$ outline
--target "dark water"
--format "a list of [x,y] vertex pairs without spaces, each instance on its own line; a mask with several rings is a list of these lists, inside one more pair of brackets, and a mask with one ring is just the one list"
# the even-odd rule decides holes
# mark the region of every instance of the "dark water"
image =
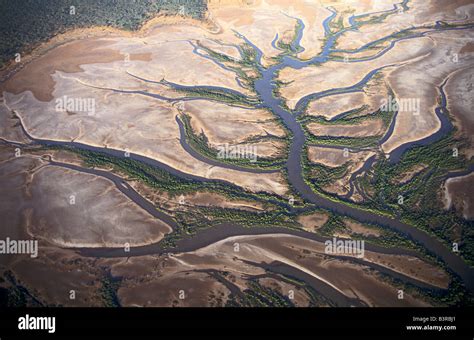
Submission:
[[[442,243],[434,237],[420,230],[389,217],[376,214],[337,202],[333,201],[314,193],[304,180],[303,176],[301,158],[305,141],[305,136],[301,124],[295,119],[301,109],[312,99],[327,95],[357,91],[366,84],[379,69],[371,71],[358,83],[348,88],[334,89],[312,95],[302,99],[297,105],[296,113],[284,109],[282,99],[273,97],[273,91],[276,87],[275,80],[277,72],[283,68],[288,67],[296,69],[327,61],[335,41],[339,35],[348,30],[358,28],[354,25],[337,33],[331,34],[328,26],[337,14],[332,10],[331,14],[324,22],[324,26],[327,36],[326,42],[320,54],[308,61],[302,61],[288,55],[282,57],[279,63],[268,68],[264,68],[261,64],[262,52],[244,36],[239,36],[254,49],[262,77],[255,82],[255,89],[262,102],[260,106],[269,109],[281,118],[286,126],[293,134],[286,166],[289,181],[292,186],[305,201],[329,210],[337,214],[351,217],[361,222],[376,224],[402,232],[409,238],[421,243],[424,247],[448,265],[450,269],[459,275],[470,290],[474,290],[474,271],[458,256],[454,254]],[[175,251],[179,252],[193,250],[229,236],[281,232],[281,228],[272,227],[247,229],[237,225],[227,224],[201,231],[192,237],[180,241]],[[124,254],[122,249],[82,249],[81,253],[91,256],[107,257],[143,255],[164,252],[158,244],[148,246],[132,248],[130,253]],[[184,173],[155,160],[135,154],[129,154],[132,158],[162,169],[181,178],[199,181],[216,181]],[[122,191],[134,201],[153,215],[176,227],[176,223],[168,216],[159,212],[153,207],[148,206],[138,194],[126,186]],[[79,143],[73,142],[36,141],[41,143],[51,145],[72,146],[81,149],[103,152],[116,157],[124,157],[123,151],[94,147]],[[446,104],[446,99],[441,87],[443,102],[436,112],[442,123],[442,128],[434,135],[418,143],[430,143],[440,138],[450,129],[449,119],[443,114]],[[395,161],[410,147],[416,143],[409,143],[391,153],[390,159]],[[317,238],[313,235],[299,231],[286,229],[285,233],[311,238]],[[300,24],[300,30],[297,35],[293,48],[298,49],[304,26]],[[228,165],[218,164],[223,167],[229,167]],[[378,248],[373,245],[366,248]],[[105,173],[99,175],[107,177]]]
[[[178,117],[176,117],[176,121],[179,127],[180,131],[180,143],[184,150],[196,159],[208,164],[215,166],[222,167],[238,171],[252,173],[275,173],[281,170],[250,168],[236,165],[220,162],[204,156],[198,152],[195,151],[187,142],[185,136],[185,130],[184,125]],[[248,160],[249,165],[252,165],[251,161]]]
[[[283,57],[279,63],[268,68],[259,67],[263,77],[255,82],[255,89],[263,102],[262,106],[269,109],[280,117],[293,135],[287,165],[288,179],[294,189],[307,201],[341,215],[349,216],[362,222],[373,223],[399,231],[420,243],[433,254],[441,259],[455,272],[462,277],[469,289],[474,290],[474,271],[461,258],[454,254],[442,243],[435,238],[420,230],[390,217],[379,215],[327,199],[314,193],[304,180],[303,176],[301,158],[305,141],[303,129],[293,113],[284,108],[282,99],[273,97],[273,91],[276,86],[274,81],[280,69],[288,67],[296,69],[328,60],[328,56],[333,45],[335,34],[328,39],[320,55],[309,61],[299,61],[287,56]],[[442,112],[446,105],[446,99],[443,91],[441,86],[442,102],[436,113],[442,122],[442,128],[435,134],[418,143],[431,143],[442,137],[450,128],[450,122]],[[373,69],[362,81],[350,88],[343,89],[349,92],[366,84],[377,71]],[[407,144],[395,151],[391,158],[396,159],[408,148],[417,143]],[[305,101],[325,94],[323,93],[316,93],[307,98],[303,98],[297,105],[304,107]],[[246,40],[254,49],[258,57],[257,61],[261,60],[262,52],[254,45],[250,41]],[[324,21],[326,31],[335,14],[334,13]],[[338,93],[341,89],[332,89],[333,93]]]
[[284,275],[288,277],[293,277],[303,281],[317,292],[330,301],[332,306],[339,307],[364,307],[367,305],[357,298],[350,298],[329,284],[301,270],[281,262],[276,261],[271,263],[258,263],[247,261],[243,261],[252,265],[260,267],[271,272]]
[[[440,122],[441,122],[441,126],[439,130],[427,137],[420,140],[402,145],[394,150],[390,154],[389,161],[392,163],[397,163],[405,152],[411,148],[415,146],[420,146],[429,145],[441,139],[453,130],[453,126],[447,114],[447,109],[446,107],[447,103],[446,96],[444,91],[444,87],[448,79],[447,77],[439,88],[440,93],[441,97],[441,102],[435,110],[436,115]],[[391,125],[390,131],[386,135],[393,133],[394,124]]]

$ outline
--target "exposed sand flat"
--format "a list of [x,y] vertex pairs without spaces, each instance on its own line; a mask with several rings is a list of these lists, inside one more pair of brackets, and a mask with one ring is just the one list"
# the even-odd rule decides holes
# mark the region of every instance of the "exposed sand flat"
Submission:
[[462,214],[465,219],[470,220],[474,220],[474,193],[472,189],[474,186],[474,173],[470,173],[469,175],[451,178],[446,181],[444,189],[446,209],[449,209],[453,208]]
[[195,159],[182,148],[179,139],[179,128],[175,119],[178,111],[168,103],[144,96],[116,93],[105,90],[93,89],[83,85],[74,78],[57,76],[57,82],[62,85],[54,94],[59,98],[69,97],[94,98],[96,112],[92,115],[88,112],[77,112],[73,114],[56,110],[54,102],[42,102],[35,99],[30,92],[19,95],[6,94],[7,101],[11,109],[15,110],[21,118],[28,132],[36,138],[79,142],[100,147],[107,147],[134,153],[155,159],[184,172],[208,178],[225,180],[244,187],[250,190],[273,192],[283,194],[288,190],[283,177],[280,173],[264,174],[256,174],[241,172],[213,166]]
[[224,196],[216,193],[199,192],[189,195],[183,195],[185,204],[193,204],[197,206],[219,206],[225,208],[232,208],[246,210],[258,210],[260,211],[265,209],[262,204],[257,202],[253,202],[242,200],[230,200]]
[[[317,5],[304,5],[302,4],[294,6],[282,1],[250,1],[246,2],[234,1],[227,2],[210,3],[209,8],[210,14],[213,20],[221,27],[223,31],[229,31],[234,30],[245,36],[263,52],[264,56],[262,61],[264,65],[268,66],[271,62],[270,58],[277,56],[281,51],[272,47],[271,43],[277,34],[281,37],[285,35],[292,35],[296,24],[296,20],[286,15],[296,14],[300,14],[300,7],[314,8],[311,21],[309,27],[313,27],[314,32],[318,32],[311,38],[307,39],[308,45],[323,37],[321,23],[324,18],[320,13],[326,13],[327,11]],[[316,47],[312,44],[310,48],[319,47],[319,41]],[[315,25],[310,25],[312,21]]]
[[[162,79],[184,85],[201,85],[220,86],[246,93],[250,92],[238,84],[235,73],[220,67],[215,63],[194,53],[190,41],[213,44],[221,40],[229,44],[243,42],[230,31],[221,30],[219,34],[194,25],[176,24],[150,29],[144,34],[136,36],[127,34],[74,41],[53,49],[29,64],[1,86],[8,108],[17,111],[29,133],[38,138],[79,142],[96,146],[105,146],[139,154],[156,159],[181,171],[208,178],[225,180],[255,191],[263,191],[285,194],[287,187],[281,174],[258,175],[234,171],[212,166],[196,160],[183,150],[178,140],[179,130],[175,119],[177,112],[170,104],[155,98],[117,92],[122,91],[147,91],[152,94],[173,95],[159,84],[153,83]],[[78,110],[56,111],[59,102],[68,98],[86,100],[94,104],[91,111]],[[262,157],[277,157],[284,145],[274,141],[257,144]],[[273,133],[280,136],[283,130],[270,121],[266,123],[259,122],[260,133]],[[223,131],[238,130],[228,122],[223,122]],[[242,139],[256,135],[252,132],[250,136],[240,135]],[[176,60],[187,60],[178,64]]]
[[467,42],[466,45],[464,45],[461,49],[459,53],[465,53],[474,52],[474,43],[472,42]]
[[[464,139],[468,141],[470,147],[460,148],[460,153],[465,154],[468,159],[474,157],[474,117],[473,113],[474,101],[474,89],[473,85],[474,81],[474,67],[469,67],[469,68],[461,70],[453,74],[449,79],[445,88],[448,101],[448,108],[451,115],[454,119],[454,123],[457,129]],[[474,52],[473,50],[466,48],[466,46],[473,46],[468,43],[461,50],[460,54],[469,53]]]
[[[34,174],[31,184],[31,200],[35,207],[32,213],[31,223],[27,226],[30,233],[62,247],[124,247],[127,242],[132,246],[144,245],[157,242],[162,239],[164,235],[172,231],[171,227],[153,217],[131,202],[109,181],[95,176],[57,167],[48,166],[40,169]],[[70,204],[73,199],[75,204]]]
[[328,220],[329,219],[329,215],[327,213],[319,212],[309,214],[305,214],[298,216],[297,221],[302,225],[304,230],[311,232],[313,232],[318,229],[322,227]]
[[273,7],[263,2],[258,6],[250,5],[236,6],[234,5],[211,8],[210,12],[215,21],[226,31],[235,30],[246,37],[262,51],[265,57],[262,61],[265,65],[269,65],[271,57],[275,57],[281,52],[270,45],[277,33],[281,36],[286,31],[293,30],[296,24],[295,20],[284,15],[278,7]]
[[410,9],[406,12],[396,14],[388,17],[381,23],[364,26],[355,31],[349,31],[342,35],[338,42],[338,48],[343,49],[354,49],[359,48],[370,42],[384,37],[401,30],[416,26],[420,26],[433,24],[437,21],[441,20],[461,22],[466,22],[474,16],[474,8],[471,1],[467,0],[448,1],[432,0],[428,1],[424,0],[411,0],[408,5]]
[[320,1],[326,6],[329,6],[335,9],[338,13],[335,18],[335,22],[338,22],[341,16],[344,27],[350,26],[350,16],[353,15],[357,16],[358,15],[390,10],[393,9],[393,5],[400,2],[396,0],[387,1],[367,0],[324,0]]
[[22,63],[16,63],[15,59],[8,62],[0,70],[0,80],[5,80],[21,69],[27,64],[36,59],[46,54],[52,49],[77,40],[93,38],[97,39],[109,37],[127,36],[128,37],[144,37],[150,34],[158,27],[174,25],[184,25],[195,28],[200,28],[209,32],[213,32],[217,29],[214,24],[208,20],[199,20],[188,17],[184,17],[179,15],[162,15],[158,15],[143,23],[140,29],[136,31],[130,31],[116,28],[109,26],[99,26],[71,29],[64,33],[57,34],[48,41],[40,44],[37,46],[32,46],[33,50],[26,54],[22,55]]
[[[71,251],[54,248],[39,248],[39,257],[35,259],[27,258],[22,258],[11,267],[16,278],[21,282],[22,286],[26,287],[31,294],[49,305],[57,305],[73,307],[99,307],[103,306],[102,290],[102,283],[100,278],[97,274],[97,270],[92,269],[94,266],[92,260],[79,257]],[[71,300],[71,291],[75,291],[75,298]]]
[[0,92],[6,91],[17,94],[27,91],[31,91],[37,99],[45,102],[53,100],[52,93],[56,84],[52,76],[56,71],[71,73],[82,72],[81,65],[103,63],[108,63],[119,60],[123,60],[126,57],[118,51],[110,48],[111,41],[107,41],[98,39],[86,39],[77,41],[58,47],[25,67],[13,77],[0,86]]
[[370,307],[403,307],[407,306],[420,307],[428,307],[430,304],[417,297],[404,293],[404,300],[397,299],[397,289],[393,286],[381,280],[371,273],[368,266],[351,264],[349,267],[345,262],[338,260],[327,260],[322,263],[324,273],[332,273],[335,277],[334,282],[350,297],[357,298]]
[[[123,79],[120,74],[126,71],[152,81],[159,81],[164,78],[168,81],[182,85],[193,86],[200,85],[219,86],[250,94],[250,92],[239,85],[234,71],[224,69],[212,61],[193,53],[194,48],[191,43],[197,40],[206,42],[206,36],[212,36],[201,29],[183,25],[181,26],[165,26],[146,38],[137,39],[123,38],[115,41],[114,47],[125,53],[131,54],[135,51],[152,53],[152,61],[141,64],[131,61],[123,65],[116,65],[114,78],[120,77]],[[180,60],[187,62],[176,62]]]
[[[262,109],[269,101],[250,110],[218,102],[231,100],[202,90],[182,99],[185,91],[175,91],[166,81],[188,86],[207,86],[225,88],[255,99],[256,94],[242,73],[254,78],[259,77],[256,67],[227,61],[213,61],[200,45],[239,61],[242,34],[263,51],[263,67],[272,65],[282,51],[272,46],[279,39],[287,43],[293,38],[298,18],[305,24],[298,58],[307,59],[319,53],[326,37],[322,24],[333,8],[338,12],[333,26],[339,25],[339,17],[347,27],[350,15],[390,9],[403,0],[297,0],[209,0],[209,13],[204,21],[172,17],[151,19],[138,33],[102,28],[79,30],[55,37],[28,56],[22,56],[22,62],[0,71],[0,139],[27,143],[20,126],[35,138],[60,141],[72,141],[129,152],[152,158],[186,174],[229,182],[249,191],[272,193],[283,199],[290,193],[287,178],[297,185],[300,176],[286,171],[263,174],[231,170],[194,159],[181,145],[177,119],[186,113],[196,134],[204,134],[213,149],[225,144],[257,147],[258,157],[282,157],[288,145],[287,136],[275,113]],[[84,165],[76,153],[30,147],[20,150],[0,144],[0,215],[3,221],[0,238],[39,239],[39,257],[0,255],[0,288],[16,286],[5,269],[33,296],[46,303],[72,306],[101,306],[115,300],[115,283],[120,287],[116,294],[122,306],[221,306],[237,304],[240,296],[265,292],[257,284],[285,296],[292,290],[296,306],[322,305],[350,299],[369,306],[423,306],[453,303],[422,291],[409,290],[401,301],[396,292],[406,286],[406,277],[395,283],[379,273],[385,270],[443,289],[448,289],[451,277],[446,268],[427,258],[401,254],[408,250],[387,249],[380,253],[366,250],[364,256],[356,259],[354,254],[327,254],[324,242],[310,240],[319,236],[298,237],[285,234],[268,234],[225,237],[228,230],[206,230],[219,241],[196,250],[180,252],[173,249],[151,247],[139,250],[153,255],[107,258],[109,250],[80,250],[76,247],[134,247],[158,242],[171,232],[171,227],[145,211],[104,178],[47,164],[48,158],[69,164]],[[355,63],[329,62],[298,69],[285,68],[279,75],[281,95],[291,109],[307,94],[354,85],[375,68],[389,66],[371,79],[361,92],[329,96],[311,101],[305,114],[331,119],[352,110],[350,117],[362,117],[377,110],[392,88],[398,100],[419,101],[419,112],[401,109],[397,115],[393,133],[381,148],[387,153],[406,143],[432,135],[441,126],[434,112],[439,98],[438,87],[448,78],[445,88],[450,118],[454,118],[456,137],[463,141],[459,157],[474,156],[473,117],[474,37],[472,29],[430,33],[425,37],[402,41],[379,59]],[[236,209],[271,216],[279,204],[205,191],[170,194],[120,174],[139,194],[177,219],[183,233],[191,232],[177,248],[191,249],[207,239],[192,236],[194,223],[222,221],[228,213],[208,214],[209,208]],[[461,24],[474,17],[473,1],[410,0],[408,13],[394,15],[382,23],[345,33],[334,48],[357,48],[372,40],[413,25],[431,25],[437,20]],[[345,166],[343,177],[320,186],[324,192],[358,203],[377,195],[373,186],[351,186],[349,179],[361,170],[371,156],[383,156],[376,148],[360,151],[303,144],[310,163],[302,172],[304,180],[316,180],[316,163],[331,168]],[[442,189],[446,207],[469,220],[474,220],[473,195],[474,173],[446,180]],[[383,134],[384,124],[378,116],[351,125],[308,123],[310,132],[318,136],[366,137]],[[328,222],[332,212],[306,205],[291,212],[296,228],[315,233]],[[338,238],[383,237],[385,230],[341,216],[345,229],[331,233]],[[396,175],[392,184],[403,184],[426,172],[426,164],[416,164]],[[86,107],[76,104],[62,111],[57,108],[67,99],[87,101]],[[461,224],[449,229],[453,240],[462,238]],[[376,54],[382,46],[349,56],[359,58]],[[298,157],[303,136],[295,134],[294,150]],[[299,119],[284,118],[293,131],[298,131]],[[306,291],[304,285],[312,285],[317,293]],[[70,300],[70,290],[78,292],[76,299]],[[294,190],[304,192],[305,186],[296,185]],[[115,172],[109,164],[103,170]],[[203,95],[214,99],[195,99]],[[276,274],[287,269],[291,274]],[[230,68],[243,67],[236,73]],[[175,240],[172,236],[163,247]]]
[[[466,31],[447,31],[430,34],[430,38],[434,41],[434,45],[429,55],[424,58],[409,63],[393,71],[388,78],[389,83],[396,97],[402,99],[419,101],[420,114],[407,110],[400,110],[397,116],[393,133],[382,146],[384,152],[389,153],[401,145],[427,137],[436,132],[440,127],[440,122],[436,116],[435,111],[439,94],[437,88],[442,84],[444,80],[454,72],[474,64],[471,52],[458,54],[468,41],[472,40],[472,32]],[[453,59],[457,53],[458,59]]]
[[[180,257],[174,255],[164,256],[144,256],[125,260],[112,264],[111,269],[112,275],[119,276],[123,279],[123,288],[119,289],[118,294],[122,304],[129,306],[189,306],[193,307],[206,306],[223,306],[228,301],[231,290],[223,285],[222,281],[234,287],[232,293],[236,299],[244,290],[251,288],[250,284],[254,283],[258,280],[260,285],[279,291],[281,295],[287,296],[290,290],[294,291],[295,298],[292,302],[299,306],[308,306],[310,298],[306,292],[298,286],[290,282],[286,282],[278,278],[263,277],[265,270],[240,261],[228,261],[224,258],[213,259],[209,257],[196,256],[189,253],[185,257],[185,261]],[[184,292],[184,299],[179,299],[179,291]],[[220,281],[210,273],[214,273],[223,280]],[[259,275],[259,279],[251,280],[254,275]],[[156,290],[160,290],[161,294],[156,294]]]
[[366,236],[380,236],[380,231],[374,228],[370,228],[361,223],[355,221],[350,219],[346,219],[345,221],[344,219],[344,224],[353,232],[351,233],[360,234]]
[[280,140],[272,140],[270,141],[255,142],[249,143],[247,142],[241,145],[242,146],[250,148],[250,150],[256,150],[257,158],[281,158],[285,156],[286,148],[286,143]]
[[366,95],[362,92],[355,92],[347,94],[340,94],[321,98],[317,100],[312,101],[309,105],[307,111],[308,114],[314,116],[321,116],[327,119],[331,119],[341,113],[347,112],[347,111],[358,108],[365,104],[366,99]]
[[352,152],[348,150],[345,153],[344,149],[318,146],[308,146],[308,155],[310,162],[314,163],[318,163],[330,167],[336,167],[341,166],[348,162],[358,162],[362,160],[365,160],[374,154],[372,151],[366,151]]
[[323,124],[312,122],[307,125],[309,132],[316,136],[323,136],[346,137],[362,137],[375,136],[382,135],[385,130],[384,122],[380,119],[368,119],[356,124],[352,125],[346,124]]
[[2,138],[9,141],[23,143],[28,141],[21,129],[18,123],[18,121],[8,107],[4,105],[3,100],[0,103],[0,138]]
[[153,217],[132,202],[117,189],[113,183],[105,179],[76,171],[48,165],[36,155],[24,154],[20,157],[15,157],[12,148],[2,148],[2,159],[6,159],[0,165],[0,181],[5,191],[0,206],[1,215],[11,221],[1,230],[5,237],[17,238],[21,236],[28,238],[32,236],[62,247],[124,247],[126,242],[132,246],[158,242],[166,234],[172,231],[169,226]]
[[[123,286],[118,290],[118,295],[123,306],[136,307],[152,307],[156,306],[183,307],[201,306],[206,307],[224,305],[230,292],[223,284],[216,280],[206,273],[190,272],[182,271],[144,282],[128,286]],[[216,295],[219,299],[221,303],[216,303],[215,299]]]
[[171,213],[178,211],[187,211],[192,210],[198,207],[217,207],[253,211],[273,210],[273,209],[258,202],[248,201],[240,199],[236,200],[230,199],[224,195],[211,192],[196,192],[191,194],[170,196],[169,194],[155,190],[140,182],[136,181],[128,182],[140,195],[161,208]]
[[306,111],[307,114],[313,116],[321,116],[328,120],[335,118],[338,115],[353,110],[358,110],[357,115],[362,115],[372,113],[376,111],[380,108],[383,101],[388,95],[387,85],[384,76],[386,72],[381,71],[380,75],[370,80],[361,92],[353,92],[345,94],[338,94],[320,98],[310,102]]
[[348,87],[354,85],[363,79],[370,71],[381,67],[403,62],[428,54],[434,45],[430,38],[423,37],[414,39],[402,41],[398,43],[388,52],[379,58],[369,61],[353,63],[347,63],[331,61],[319,66],[312,66],[306,67],[296,70],[288,67],[281,70],[278,79],[284,82],[290,82],[290,84],[280,87],[280,93],[285,99],[289,107],[293,110],[299,100],[307,95],[335,88]]
[[[292,284],[275,278],[261,277],[266,273],[264,269],[245,261],[260,263],[282,262],[323,281],[341,294],[351,298],[357,298],[371,306],[428,306],[422,297],[406,294],[403,300],[397,300],[397,288],[380,279],[367,265],[347,262],[344,257],[336,259],[324,253],[325,244],[297,237],[279,234],[268,235],[231,237],[192,252],[178,254],[150,255],[129,258],[103,259],[84,258],[73,252],[54,248],[42,248],[38,259],[22,258],[13,268],[15,276],[33,293],[39,293],[48,301],[60,303],[66,306],[79,306],[88,305],[99,306],[103,304],[100,291],[104,274],[109,271],[112,276],[122,278],[117,294],[120,304],[126,306],[224,306],[229,297],[230,290],[223,282],[218,280],[206,271],[211,269],[240,291],[249,288],[249,279],[259,274],[259,284],[279,290],[282,295],[287,295],[290,290],[294,290],[297,305],[304,306],[308,304],[309,297]],[[433,265],[410,256],[381,254],[365,251],[365,260],[368,265],[372,262],[428,283],[445,287],[448,277],[441,269],[434,269]],[[54,291],[46,280],[38,280],[37,275],[55,279],[56,284]],[[79,292],[75,301],[68,301],[71,288]],[[238,251],[234,250],[237,243],[239,247]]]
[[405,255],[383,254],[378,254],[369,252],[366,257],[368,261],[380,264],[392,269],[405,275],[410,276],[416,275],[417,279],[431,285],[439,287],[447,290],[450,282],[449,277],[446,272],[438,267],[436,267],[429,265],[424,261],[415,257]]
[[[285,263],[327,283],[340,292],[350,297],[358,297],[372,305],[397,305],[401,304],[425,305],[421,300],[411,299],[397,302],[396,294],[391,298],[394,288],[366,272],[358,265],[347,263],[343,260],[326,259],[320,255],[324,254],[324,244],[296,237],[279,234],[273,235],[247,236],[232,237],[215,243],[188,254],[182,254],[175,256],[185,264],[189,264],[196,259],[191,254],[198,256],[200,263],[207,263],[211,257],[228,261],[236,265],[240,259],[267,263],[278,261]],[[430,264],[408,256],[401,262],[397,256],[379,254],[366,251],[368,260],[396,271],[406,274],[423,281],[444,286],[449,279],[447,275]],[[234,251],[236,242],[240,247],[238,252]],[[418,267],[424,270],[414,270]],[[375,292],[369,293],[372,288]]]
[[[206,273],[199,271],[211,269],[216,272],[226,272],[230,274],[224,278],[231,281],[242,290],[246,289],[247,276],[244,280],[239,280],[240,273],[252,275],[260,275],[266,273],[263,269],[246,264],[239,261],[228,261],[219,254],[207,257],[197,256],[191,253],[186,253],[184,257],[180,255],[144,256],[121,261],[111,266],[111,275],[119,276],[124,279],[122,287],[118,290],[118,295],[122,304],[129,306],[224,306],[230,292],[224,285]],[[180,299],[180,293],[184,293],[184,299]],[[161,294],[155,294],[158,289]]]
[[[208,20],[202,21],[176,16],[158,16],[145,23],[140,31],[132,32],[105,27],[98,27],[73,30],[55,37],[46,43],[42,44],[29,55],[22,57],[22,64],[10,65],[10,70],[1,70],[0,75],[3,81],[9,77],[8,81],[0,86],[0,92],[7,88],[12,91],[19,92],[29,89],[34,89],[35,95],[44,100],[48,99],[54,83],[49,76],[55,71],[81,72],[81,65],[97,63],[103,63],[101,70],[104,72],[112,66],[107,63],[117,61],[111,68],[117,68],[113,79],[120,77],[119,73],[132,69],[144,76],[157,80],[167,76],[167,80],[188,85],[209,85],[229,87],[246,92],[235,80],[235,73],[221,68],[212,61],[194,54],[191,42],[198,41],[204,45],[212,46],[218,51],[225,51],[237,58],[238,50],[230,45],[244,42],[231,31],[216,30],[215,24]],[[39,77],[47,86],[37,86],[35,77]],[[175,63],[181,57],[187,61],[186,63]],[[197,72],[188,72],[193,69]],[[191,78],[189,84],[187,78]],[[33,79],[28,79],[33,75]]]
[[225,196],[216,193],[206,192],[197,192],[193,194],[171,197],[169,197],[167,202],[172,206],[177,206],[182,205],[178,202],[182,199],[182,200],[184,206],[206,207],[217,207],[235,209],[245,210],[250,211],[260,211],[264,210],[264,206],[261,203],[242,200],[231,200]]
[[[183,27],[166,26],[161,30],[155,34],[146,38],[122,37],[77,40],[53,49],[26,66],[3,84],[0,88],[0,92],[6,91],[16,94],[31,90],[37,99],[43,101],[50,101],[54,99],[53,92],[56,86],[55,80],[53,76],[56,72],[75,73],[77,78],[89,84],[108,88],[123,89],[143,88],[147,84],[132,78],[127,72],[153,81],[165,80],[184,85],[209,85],[225,87],[244,92],[249,92],[239,86],[235,79],[235,73],[221,68],[210,60],[201,57],[193,53],[194,48],[187,39],[203,39],[201,30],[191,27],[187,32]],[[179,59],[186,60],[186,63],[175,63]],[[84,66],[93,64],[92,68],[85,70]],[[196,72],[189,72],[190,68]]]
[[204,132],[211,145],[218,145],[224,143],[240,143],[249,138],[254,137],[271,135],[278,137],[286,137],[285,131],[275,118],[269,111],[262,109],[247,109],[205,100],[186,101],[183,105],[183,112],[191,116],[191,121],[193,129],[196,133]]
[[203,40],[198,40],[201,45],[214,51],[225,55],[235,60],[241,60],[241,56],[237,47],[228,45],[225,45],[225,42],[218,42],[210,39],[207,39]]
[[281,7],[283,12],[295,18],[301,19],[305,27],[303,33],[300,44],[304,49],[304,51],[299,53],[298,57],[302,59],[309,59],[321,52],[324,36],[325,34],[323,26],[323,22],[331,13],[326,7],[332,4],[325,4],[321,1],[316,2],[300,1],[294,1],[278,0],[276,1],[272,1],[273,4]]
[[258,1],[229,1],[209,1],[210,16],[225,30],[231,28],[243,34],[262,50],[264,54],[264,64],[267,65],[272,62],[268,59],[281,53],[272,47],[271,43],[278,32],[279,38],[293,36],[296,23],[295,18],[301,19],[305,27],[300,43],[304,50],[297,55],[302,59],[308,59],[320,53],[325,35],[323,22],[331,13],[327,7],[331,7],[339,12],[352,11],[356,15],[370,12],[387,10],[393,8],[393,4],[399,1],[388,1],[320,1],[316,2],[276,0]]
[[353,59],[361,59],[373,57],[375,56],[385,48],[387,48],[390,46],[390,42],[384,41],[386,42],[380,42],[380,43],[376,45],[378,46],[373,48],[369,48],[359,51],[361,52],[354,53],[334,52],[332,56],[343,59],[347,57],[348,61],[350,61]]
[[285,137],[286,133],[281,126],[277,122],[271,113],[262,109],[247,109],[214,102],[204,100],[188,101],[183,104],[183,112],[187,114],[191,117],[191,123],[194,133],[198,135],[204,133],[211,147],[217,149],[225,144],[234,145],[243,144],[256,149],[258,157],[270,157],[279,155],[285,147],[284,142],[280,141],[264,142],[245,142],[250,138],[270,136]]
[[[351,152],[351,151],[338,148],[323,147],[315,146],[310,146],[308,149],[308,158],[310,162],[324,165],[330,167],[337,167],[347,164],[347,170],[342,177],[323,187],[326,192],[342,196],[348,194],[350,189],[350,181],[352,174],[362,168],[362,167],[369,158],[375,155],[375,151],[365,151]],[[362,200],[361,197],[352,195],[351,199],[358,202]]]
[[[0,186],[1,190],[0,201],[0,214],[2,221],[0,231],[0,239],[5,240],[7,236],[13,239],[32,239],[25,229],[25,209],[27,208],[24,188],[29,182],[29,178],[28,169],[34,169],[41,166],[41,162],[36,159],[28,157],[15,157],[15,152],[14,148],[4,146],[0,144]],[[0,264],[6,265],[15,257],[4,256],[0,256]]]
[[396,0],[383,1],[375,0],[320,0],[324,6],[331,6],[339,12],[346,11],[354,11],[354,15],[359,15],[371,12],[375,12],[389,10],[393,8],[393,4],[400,2]]

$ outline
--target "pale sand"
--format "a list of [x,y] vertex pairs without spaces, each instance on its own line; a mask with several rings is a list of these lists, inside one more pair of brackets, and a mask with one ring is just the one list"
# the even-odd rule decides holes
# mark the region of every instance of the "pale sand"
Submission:
[[297,221],[302,225],[304,230],[311,232],[315,232],[316,230],[320,228],[328,221],[329,217],[328,213],[317,212],[316,213],[306,214],[298,216]]
[[368,119],[359,123],[351,125],[347,124],[323,124],[312,122],[307,125],[309,132],[316,136],[346,137],[361,137],[378,136],[383,134],[385,130],[384,122],[380,119]]
[[[428,25],[440,20],[450,21],[455,20],[458,22],[466,22],[472,18],[474,14],[473,6],[469,0],[444,1],[434,0],[427,1],[425,0],[411,0],[408,6],[410,7],[409,11],[390,16],[381,23],[362,27],[355,31],[349,31],[342,35],[338,42],[338,48],[345,49],[354,49],[359,48],[370,42],[387,36],[391,34],[410,27]],[[465,16],[467,16],[467,20],[459,20]]]
[[[448,103],[448,109],[454,120],[453,122],[457,129],[456,134],[468,141],[468,145],[459,149],[459,153],[464,155],[469,159],[474,156],[474,116],[472,113],[472,109],[474,106],[474,89],[472,84],[474,83],[474,68],[471,66],[467,68],[460,70],[452,75],[445,86]],[[474,52],[465,47],[473,45],[465,45],[461,50],[460,55],[467,53],[471,53]]]
[[465,219],[470,220],[474,220],[474,194],[472,189],[474,184],[474,173],[470,173],[469,175],[451,178],[448,179],[445,183],[444,194],[446,209],[450,209],[453,208],[459,212]]
[[315,66],[310,66],[297,70],[288,67],[281,70],[278,79],[284,82],[292,82],[280,88],[280,93],[285,99],[288,106],[293,110],[299,99],[311,94],[335,88],[346,87],[352,86],[360,81],[372,70],[381,67],[408,61],[425,55],[429,53],[433,46],[432,41],[428,38],[423,37],[399,42],[389,52],[378,58],[370,61],[354,63],[346,63],[333,61],[329,61],[321,65]]
[[472,53],[460,53],[456,63],[453,59],[453,51],[459,52],[466,43],[472,39],[472,33],[464,31],[433,32],[430,36],[435,44],[428,56],[400,67],[391,73],[388,80],[397,98],[413,100],[419,100],[420,114],[407,110],[403,110],[398,113],[393,133],[382,146],[384,152],[389,153],[401,145],[427,137],[439,130],[441,124],[435,113],[435,109],[438,105],[437,100],[439,95],[437,87],[441,85],[445,79],[455,72],[473,64]]
[[[210,255],[221,260],[227,259],[228,263],[234,266],[238,265],[235,258],[253,261],[265,262],[280,261],[305,272],[325,282],[347,296],[353,296],[358,289],[362,295],[368,294],[365,299],[375,305],[386,304],[391,302],[398,303],[382,294],[373,300],[369,296],[367,289],[388,289],[379,287],[380,283],[375,283],[378,279],[361,276],[358,267],[352,263],[349,265],[342,260],[322,260],[320,255],[324,254],[324,244],[296,237],[279,234],[274,235],[244,236],[231,237],[190,253],[195,255],[181,254],[176,256],[183,265],[188,265],[198,258],[201,265],[211,260]],[[412,257],[404,256],[404,260],[400,262],[398,255],[384,255],[365,251],[367,260],[432,284],[445,286],[449,279],[448,275],[432,265]],[[424,304],[422,301],[411,300],[410,302],[405,301],[404,303]],[[329,264],[337,262],[341,265],[340,270]],[[236,242],[240,247],[238,252],[234,252]],[[358,285],[362,280],[365,285],[365,289]],[[393,300],[397,297],[393,296]]]

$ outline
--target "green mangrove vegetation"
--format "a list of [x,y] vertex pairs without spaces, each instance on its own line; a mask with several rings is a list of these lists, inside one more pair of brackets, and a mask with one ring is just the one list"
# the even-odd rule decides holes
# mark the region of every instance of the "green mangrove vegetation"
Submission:
[[[240,145],[243,147],[247,146],[251,149],[257,151],[252,155],[247,155],[250,157],[220,157],[219,155],[220,151],[210,146],[206,136],[202,131],[199,135],[195,134],[191,125],[191,116],[187,114],[181,114],[181,120],[185,128],[186,138],[187,143],[198,153],[218,162],[236,165],[249,168],[274,169],[276,170],[281,169],[285,161],[285,157],[273,158],[264,158],[258,156],[258,150],[256,146],[254,148],[251,144],[255,141],[249,140],[232,147],[236,147]],[[288,143],[285,139],[279,139],[285,141],[287,145]]]

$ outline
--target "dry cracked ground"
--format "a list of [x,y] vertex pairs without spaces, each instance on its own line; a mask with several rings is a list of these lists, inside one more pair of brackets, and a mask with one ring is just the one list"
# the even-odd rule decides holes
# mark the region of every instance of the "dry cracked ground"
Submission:
[[[447,306],[474,305],[474,237],[473,154],[474,5],[469,1],[412,0],[316,1],[210,1],[205,20],[168,16],[156,17],[135,32],[93,29],[67,32],[38,47],[33,56],[2,70],[0,90],[0,240],[37,240],[39,254],[13,254],[0,247],[1,302],[9,305],[72,306]],[[337,242],[357,241],[355,251],[327,248]]]

